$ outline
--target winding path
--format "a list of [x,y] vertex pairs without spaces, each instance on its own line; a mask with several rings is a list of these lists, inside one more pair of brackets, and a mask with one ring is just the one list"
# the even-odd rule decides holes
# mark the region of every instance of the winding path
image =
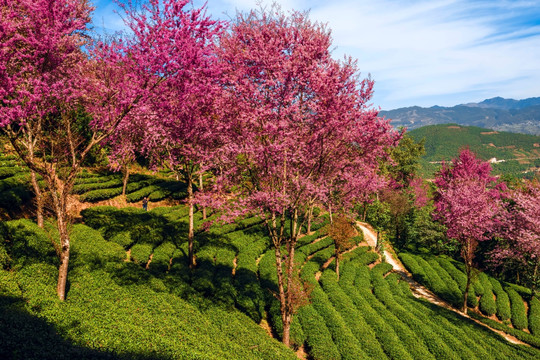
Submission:
[[[405,281],[409,284],[413,295],[417,298],[423,298],[436,305],[446,308],[483,326],[502,336],[508,341],[515,344],[530,346],[530,345],[521,341],[514,337],[499,330],[494,329],[483,323],[454,308],[449,304],[440,298],[428,289],[413,279],[412,276],[391,251],[385,250],[384,253],[386,261],[392,265],[394,271],[400,274]],[[362,230],[365,239],[369,246],[376,248],[377,244],[377,237],[375,232],[369,224],[360,222],[357,222],[357,226]]]

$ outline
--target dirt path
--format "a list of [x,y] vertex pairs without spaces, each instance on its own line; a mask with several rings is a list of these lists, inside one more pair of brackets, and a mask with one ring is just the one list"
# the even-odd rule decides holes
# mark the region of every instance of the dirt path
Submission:
[[[412,276],[391,251],[385,250],[384,253],[387,262],[391,264],[395,272],[399,273],[404,280],[409,284],[413,295],[417,298],[423,298],[436,305],[443,307],[471,320],[495,332],[503,337],[508,341],[515,344],[530,346],[530,345],[521,341],[514,337],[499,330],[494,329],[479,321],[470,317],[462,312],[454,308],[449,304],[440,298],[428,289],[413,279]],[[363,231],[364,237],[369,246],[375,248],[377,245],[377,238],[375,232],[368,223],[357,222],[357,226]]]

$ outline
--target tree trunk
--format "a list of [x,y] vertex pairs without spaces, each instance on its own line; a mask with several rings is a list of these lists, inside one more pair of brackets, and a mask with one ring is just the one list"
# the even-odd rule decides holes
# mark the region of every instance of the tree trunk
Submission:
[[363,210],[362,221],[364,222],[366,221],[367,213],[367,202],[364,202]]
[[68,273],[68,269],[70,254],[70,239],[68,229],[67,198],[67,194],[70,190],[65,187],[65,185],[56,175],[53,170],[53,173],[48,181],[57,219],[57,228],[60,236],[59,253],[60,262],[57,286],[57,294],[60,300],[65,300],[66,294],[66,288]]
[[535,297],[537,292],[538,278],[538,270],[539,262],[537,261],[535,261],[535,265],[534,267],[532,283],[531,288],[531,300]]
[[330,224],[333,224],[333,221],[332,208],[330,204],[329,209],[329,214]]
[[192,268],[195,266],[193,240],[194,242],[194,215],[193,192],[193,185],[192,181],[191,174],[186,175],[187,185],[188,200],[189,212],[189,218],[188,241],[188,255],[189,267]]
[[284,276],[283,275],[281,250],[278,244],[275,248],[275,256],[278,281],[279,298],[280,304],[280,309],[283,325],[283,331],[282,340],[283,344],[289,347],[290,343],[290,317],[288,316],[287,305],[287,298],[285,292]]
[[337,279],[339,282],[339,258],[340,258],[339,254],[336,253],[336,271]]
[[[199,174],[199,191],[202,191],[203,189],[203,176],[201,171]],[[206,211],[206,207],[202,207],[202,218],[204,221],[207,217]]]
[[466,287],[464,293],[464,301],[463,305],[462,310],[464,314],[467,314],[467,303],[469,292],[470,285],[471,281],[471,273],[470,268],[467,264],[466,267],[466,272],[467,278]]
[[66,289],[68,273],[68,269],[70,254],[70,240],[67,228],[67,223],[64,215],[57,214],[58,216],[58,221],[57,226],[59,231],[60,237],[61,250],[60,257],[60,263],[58,279],[57,288],[57,294],[60,300],[65,300],[66,294]]
[[311,232],[311,228],[313,213],[313,209],[314,205],[312,203],[309,207],[308,213],[307,224],[307,229],[306,233],[308,234]]
[[124,175],[123,179],[122,196],[125,196],[129,177],[129,166],[128,164],[124,164],[123,169]]
[[36,211],[37,223],[38,227],[43,228],[44,226],[44,216],[43,212],[44,208],[44,196],[40,188],[35,171],[31,170],[31,181],[34,191],[35,195]]

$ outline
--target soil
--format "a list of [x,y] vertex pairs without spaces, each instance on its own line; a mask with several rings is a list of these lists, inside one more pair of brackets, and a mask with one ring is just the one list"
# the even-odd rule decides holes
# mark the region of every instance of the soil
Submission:
[[[78,195],[68,195],[68,213],[72,218],[76,219],[80,219],[80,212],[87,208],[98,206],[111,206],[119,208],[126,207],[133,207],[142,208],[142,201],[131,203],[127,202],[125,198],[121,195],[114,198],[102,201],[96,202],[81,202]],[[148,202],[148,208],[149,212],[152,208],[167,206],[173,206],[178,205],[182,202],[178,200],[167,199],[162,201],[152,202]]]

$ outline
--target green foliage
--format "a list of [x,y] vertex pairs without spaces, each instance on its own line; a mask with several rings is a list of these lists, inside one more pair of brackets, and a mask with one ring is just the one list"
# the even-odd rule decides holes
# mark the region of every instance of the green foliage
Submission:
[[0,242],[2,242],[7,256],[4,261],[10,263],[4,264],[17,269],[25,265],[36,263],[41,263],[56,264],[58,260],[51,240],[45,230],[41,229],[34,223],[29,220],[23,219],[0,223]]
[[127,249],[133,244],[133,240],[131,238],[130,232],[125,231],[127,232],[120,232],[111,237],[110,241],[116,243],[120,245],[125,249]]
[[158,185],[151,185],[142,188],[127,195],[126,198],[127,202],[137,202],[148,196],[152,193],[159,190],[160,189]]
[[526,309],[522,298],[514,289],[508,288],[506,290],[508,294],[510,300],[511,310],[511,318],[512,324],[515,328],[520,330],[528,328],[528,321]]
[[508,320],[511,316],[510,301],[508,295],[498,280],[494,278],[489,278],[492,285],[492,289],[496,297],[496,313],[499,320],[504,321]]
[[153,254],[152,261],[149,267],[152,271],[159,273],[163,273],[168,271],[171,260],[176,249],[176,247],[171,241],[166,241],[161,244],[156,248],[154,249]]
[[479,273],[479,280],[483,286],[484,292],[480,300],[479,305],[480,311],[484,314],[488,316],[492,316],[497,312],[497,308],[493,292],[491,283],[488,276],[484,273]]
[[535,296],[530,300],[529,305],[529,314],[528,321],[529,325],[528,327],[531,333],[536,336],[538,337],[540,334],[540,300]]
[[472,126],[462,126],[454,124],[444,124],[438,125],[426,126],[410,131],[408,135],[417,140],[425,139],[425,153],[421,161],[423,177],[430,178],[441,165],[428,163],[455,158],[462,148],[468,147],[482,159],[487,160],[494,158],[506,160],[505,162],[493,164],[494,175],[509,174],[522,177],[522,172],[528,170],[531,164],[516,161],[518,155],[525,158],[537,157],[537,149],[534,145],[540,142],[538,136],[504,132],[494,132],[490,130]]
[[341,355],[341,359],[367,359],[368,357],[361,347],[358,341],[347,326],[344,320],[330,303],[327,295],[320,287],[316,286],[313,290],[312,295],[312,305],[322,317],[324,319],[327,326]]
[[338,349],[334,343],[331,335],[327,327],[323,318],[310,304],[299,309],[298,313],[298,317],[306,337],[307,351],[314,360],[337,360],[342,359]]
[[536,336],[534,336],[521,330],[516,329],[509,327],[503,323],[498,322],[494,320],[487,318],[473,312],[468,315],[473,318],[482,322],[495,329],[500,330],[506,333],[515,337],[520,340],[537,348],[540,348],[540,339]]
[[100,176],[96,177],[89,177],[80,179],[73,187],[73,193],[78,194],[83,194],[89,191],[101,189],[108,189],[117,187],[122,186],[122,180],[113,176]]
[[[340,287],[336,281],[336,274],[330,271],[325,271],[321,277],[321,282],[331,301],[341,314],[359,341],[368,341],[372,342],[371,346],[365,346],[365,352],[372,358],[386,358],[386,355],[380,353],[381,347],[390,358],[398,358],[407,359],[411,357],[400,341],[397,335],[391,325],[391,320],[384,321],[377,312],[371,306],[368,301],[365,301],[349,287],[349,297],[345,292],[346,285]],[[365,327],[374,329],[372,334],[366,334]],[[373,338],[373,334],[380,343],[380,347],[375,346],[376,342]],[[359,317],[363,317],[366,322],[354,320]]]
[[86,192],[79,197],[79,200],[83,202],[96,202],[113,198],[122,194],[122,188],[114,188],[108,189],[104,189],[94,190]]
[[421,139],[417,141],[408,134],[410,133],[405,133],[401,139],[397,147],[392,148],[391,152],[391,156],[393,163],[387,165],[387,171],[391,174],[393,179],[406,185],[415,175],[419,168],[419,160],[425,153],[424,144],[426,139]]
[[131,248],[131,257],[133,261],[137,264],[144,265],[148,262],[149,258],[152,253],[153,249],[152,245],[148,244],[138,243]]
[[103,266],[108,262],[120,262],[124,260],[126,256],[123,247],[115,243],[112,243],[104,240],[99,231],[93,229],[85,225],[79,224],[73,226],[71,233],[72,260],[72,264],[79,265],[86,264]]

